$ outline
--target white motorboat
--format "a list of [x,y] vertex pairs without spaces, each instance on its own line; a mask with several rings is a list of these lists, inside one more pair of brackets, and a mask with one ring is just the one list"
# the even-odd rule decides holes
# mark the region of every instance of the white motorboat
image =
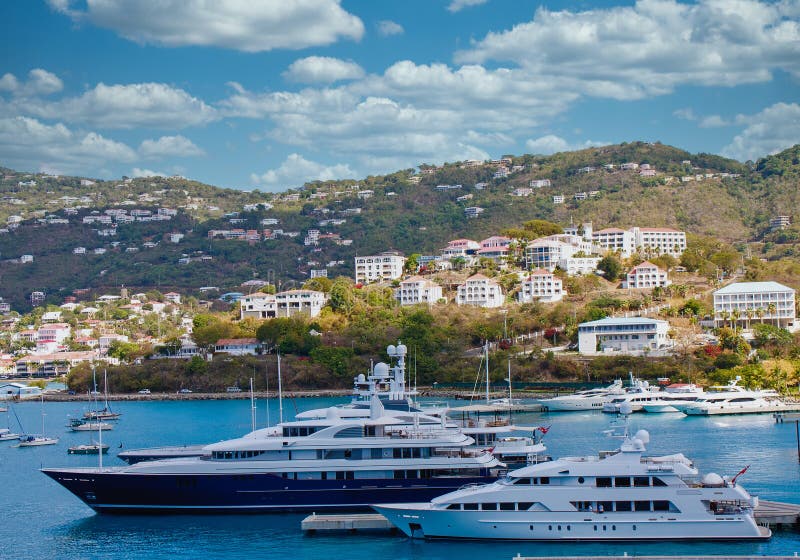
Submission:
[[110,445],[95,443],[94,442],[89,444],[84,444],[73,446],[68,448],[68,454],[89,455],[97,455],[101,453],[106,454]]
[[739,376],[727,385],[710,387],[703,396],[694,401],[673,405],[680,411],[687,415],[714,415],[737,414],[788,412],[800,411],[800,403],[785,401],[775,390],[748,390],[738,385]]
[[672,384],[667,386],[660,392],[659,396],[643,405],[644,411],[650,413],[658,413],[679,412],[678,408],[674,406],[695,401],[700,398],[705,394],[702,388],[692,384]]
[[606,413],[619,414],[623,405],[630,405],[631,412],[639,412],[643,410],[645,405],[661,397],[661,392],[659,387],[651,387],[647,381],[635,378],[631,374],[631,383],[622,394],[616,395],[602,405],[602,411]]
[[113,429],[114,425],[108,422],[76,420],[71,421],[70,428],[73,431],[100,431],[98,430],[108,431]]
[[19,440],[20,434],[12,432],[9,428],[0,428],[0,441],[8,441]]
[[573,394],[559,396],[547,399],[540,400],[539,403],[547,410],[551,412],[566,411],[574,411],[601,410],[604,403],[611,399],[615,395],[623,394],[624,390],[623,385],[621,380],[615,380],[612,384],[606,387],[579,391]]
[[417,538],[494,539],[545,541],[644,541],[768,539],[771,535],[770,529],[757,525],[753,513],[759,500],[735,482],[745,469],[731,479],[710,473],[702,477],[689,459],[681,453],[653,458],[643,455],[650,435],[641,430],[631,437],[625,431],[621,446],[615,451],[587,457],[568,457],[512,471],[507,477],[491,484],[469,487],[435,498],[429,503],[381,504],[372,506],[406,535]]

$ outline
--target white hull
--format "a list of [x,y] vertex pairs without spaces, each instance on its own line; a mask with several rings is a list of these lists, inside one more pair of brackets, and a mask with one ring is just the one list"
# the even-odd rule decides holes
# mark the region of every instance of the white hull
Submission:
[[58,444],[59,440],[58,438],[42,438],[38,437],[30,440],[23,440],[16,446],[21,447],[31,447],[38,446],[51,445]]
[[791,404],[778,401],[773,402],[767,401],[760,403],[744,403],[740,405],[736,403],[726,403],[721,406],[706,405],[694,404],[681,406],[680,410],[685,414],[690,415],[715,415],[748,414],[783,412],[795,412],[800,411],[800,404]]
[[540,401],[541,405],[551,412],[558,411],[578,411],[601,410],[607,397],[602,397],[594,399],[568,398],[557,397],[553,399],[548,399]]
[[98,423],[91,422],[93,423],[87,423],[81,424],[71,427],[71,431],[98,431],[100,428],[104,431],[108,431],[113,429],[113,425],[108,423],[103,423],[99,426]]
[[[769,530],[757,526],[751,517],[743,515],[728,516],[719,519],[703,518],[682,518],[673,513],[656,517],[633,516],[628,514],[601,514],[586,512],[571,514],[558,514],[554,512],[510,512],[490,511],[460,512],[457,517],[448,511],[435,511],[428,508],[426,504],[399,504],[391,506],[376,506],[375,509],[410,537],[523,540],[530,541],[610,541],[627,540],[634,541],[767,539],[771,534]],[[412,506],[423,506],[418,509]]]
[[643,406],[643,410],[648,413],[675,413],[680,411],[671,404],[661,403],[651,403]]

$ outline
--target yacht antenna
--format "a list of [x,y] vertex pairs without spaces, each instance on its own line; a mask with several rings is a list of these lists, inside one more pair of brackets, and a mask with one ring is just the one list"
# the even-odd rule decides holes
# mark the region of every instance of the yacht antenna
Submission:
[[509,420],[509,424],[511,424],[512,416],[512,393],[511,376],[511,372],[510,355],[508,358],[508,375],[507,379],[508,385],[508,406]]
[[250,389],[251,411],[251,427],[252,431],[256,431],[256,407],[254,398],[253,383],[253,379],[251,376],[250,381]]
[[278,388],[279,410],[279,422],[282,423],[283,421],[283,411],[282,396],[281,375],[280,362],[281,364],[280,355],[278,351],[277,358],[277,368]]

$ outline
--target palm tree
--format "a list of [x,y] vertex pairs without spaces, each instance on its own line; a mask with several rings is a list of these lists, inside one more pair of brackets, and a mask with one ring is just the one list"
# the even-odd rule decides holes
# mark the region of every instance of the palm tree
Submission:
[[763,318],[765,314],[765,311],[763,307],[759,307],[755,309],[755,314],[759,319],[759,320],[763,325]]
[[780,321],[778,317],[777,316],[777,307],[775,303],[769,303],[767,307],[767,310],[771,319],[773,319],[777,320],[777,326],[780,327]]
[[738,321],[740,317],[740,311],[738,308],[736,309],[731,310],[730,315],[732,326],[734,333],[736,333],[738,324]]

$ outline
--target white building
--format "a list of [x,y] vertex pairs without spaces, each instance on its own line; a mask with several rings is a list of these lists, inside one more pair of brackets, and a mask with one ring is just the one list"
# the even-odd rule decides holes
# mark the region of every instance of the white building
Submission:
[[326,304],[328,299],[325,293],[317,291],[300,289],[281,292],[275,294],[276,312],[276,317],[289,317],[301,314],[311,317],[315,317],[319,315],[322,309]]
[[636,266],[629,271],[626,276],[625,288],[638,289],[646,289],[658,287],[665,287],[671,284],[667,272],[661,269],[652,263],[645,261]]
[[581,251],[587,252],[581,243],[577,244],[566,241],[558,238],[560,236],[551,236],[534,240],[527,245],[525,249],[525,262],[526,268],[531,269],[541,268],[552,272],[559,263],[563,260],[571,258],[577,253]]
[[256,338],[241,338],[239,339],[222,339],[218,340],[215,346],[214,351],[218,353],[226,353],[232,355],[255,355],[258,353],[261,346],[259,342]]
[[678,259],[686,249],[687,244],[685,232],[669,228],[643,228],[635,227],[630,230],[633,234],[636,249],[641,251],[646,254],[661,255],[668,254]]
[[467,219],[477,218],[484,212],[484,208],[475,206],[477,207],[468,207],[464,209],[464,214]]
[[406,259],[400,253],[393,251],[387,251],[375,256],[355,257],[355,282],[364,284],[373,282],[390,281],[401,277]]
[[242,297],[239,301],[240,303],[240,319],[248,318],[265,319],[276,317],[277,308],[275,295],[257,292]]
[[561,204],[565,203],[565,196],[563,195],[553,195],[552,199],[554,205]]
[[456,300],[457,305],[469,305],[490,308],[494,308],[502,306],[504,302],[504,297],[500,286],[492,280],[481,274],[476,274],[466,280],[465,284],[458,286]]
[[561,279],[554,276],[552,273],[542,269],[538,269],[531,272],[527,279],[522,282],[518,296],[519,303],[529,303],[535,301],[539,301],[547,303],[556,302],[560,301],[564,297],[564,292]]
[[667,321],[643,317],[621,318],[608,318],[579,324],[578,333],[578,349],[580,354],[598,354],[616,352],[626,354],[639,354],[666,350],[672,347],[673,343],[668,336],[669,326]]
[[594,243],[603,249],[614,252],[619,252],[624,256],[629,256],[635,251],[635,238],[631,231],[618,228],[605,228],[600,230],[592,232],[592,239]]
[[715,327],[730,325],[735,322],[740,326],[748,327],[753,321],[771,324],[794,332],[798,329],[795,310],[795,290],[774,281],[766,282],[747,282],[730,284],[714,292],[713,296],[714,306],[714,321]]
[[435,303],[444,297],[441,286],[431,281],[418,276],[414,276],[401,282],[395,292],[395,297],[401,305],[428,304]]
[[557,266],[568,274],[568,276],[572,276],[594,274],[601,259],[601,257],[578,257],[573,256],[559,259]]
[[479,249],[481,249],[481,244],[473,240],[467,239],[457,239],[449,242],[446,248],[443,249],[441,255],[443,259],[451,259],[460,257],[470,259],[472,255],[476,254]]
[[531,188],[536,188],[551,187],[551,179],[535,179],[530,181],[529,186]]

